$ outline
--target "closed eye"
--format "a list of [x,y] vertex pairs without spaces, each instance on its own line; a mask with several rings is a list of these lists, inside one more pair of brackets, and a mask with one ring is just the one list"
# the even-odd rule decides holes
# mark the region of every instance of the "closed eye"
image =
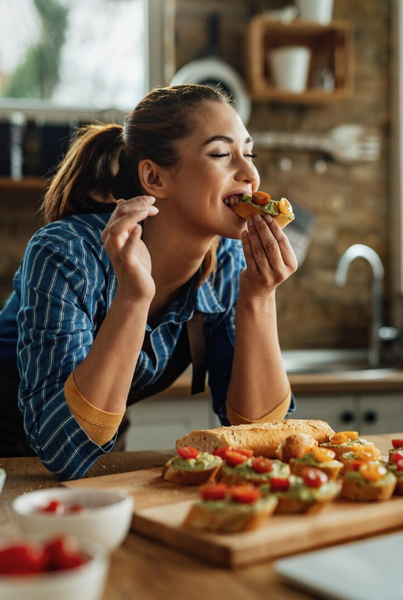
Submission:
[[253,159],[257,158],[258,156],[258,154],[254,153],[249,153],[251,154],[247,154],[243,156],[249,157]]
[[220,153],[222,154],[215,153],[211,153],[208,155],[214,158],[228,157],[231,154],[227,153]]

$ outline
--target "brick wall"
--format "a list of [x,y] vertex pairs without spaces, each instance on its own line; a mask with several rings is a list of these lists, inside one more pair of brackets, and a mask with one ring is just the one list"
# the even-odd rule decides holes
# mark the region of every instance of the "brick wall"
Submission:
[[[317,106],[284,105],[271,102],[254,104],[249,126],[250,130],[303,131],[322,131],[344,123],[359,123],[380,129],[383,137],[383,153],[379,163],[343,166],[326,159],[328,169],[323,173],[316,172],[315,163],[324,158],[321,154],[283,151],[260,151],[257,163],[262,179],[261,188],[267,190],[275,197],[282,195],[317,212],[317,219],[306,259],[296,274],[278,290],[278,300],[280,337],[283,348],[362,346],[367,343],[370,314],[370,296],[371,274],[369,266],[361,260],[351,266],[347,286],[341,289],[335,287],[334,279],[337,261],[346,248],[354,243],[368,244],[380,254],[386,269],[386,291],[384,319],[389,320],[390,286],[390,242],[388,232],[389,204],[388,156],[390,28],[390,0],[334,0],[334,18],[351,21],[354,26],[354,79],[356,94],[352,100]],[[178,68],[189,61],[207,56],[209,49],[207,19],[213,11],[221,14],[220,58],[229,63],[245,76],[247,66],[245,60],[245,29],[248,18],[261,10],[288,5],[288,1],[208,0],[177,0],[176,35],[176,60]],[[0,298],[9,293],[12,274],[18,264],[27,240],[41,222],[36,212],[40,190],[27,190],[18,194],[0,188],[1,229],[0,242]],[[291,159],[292,167],[289,171],[281,171],[280,160],[285,157]]]

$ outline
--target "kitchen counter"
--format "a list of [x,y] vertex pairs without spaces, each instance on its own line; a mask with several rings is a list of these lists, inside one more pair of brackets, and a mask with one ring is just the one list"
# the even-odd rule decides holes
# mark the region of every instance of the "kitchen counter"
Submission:
[[[354,392],[370,393],[403,391],[403,369],[389,368],[381,368],[377,369],[344,370],[324,373],[290,373],[289,378],[292,389],[295,394],[318,394],[325,393]],[[178,398],[190,396],[191,378],[191,370],[187,369],[181,377],[169,388],[158,396],[169,396]]]
[[[269,597],[279,600],[309,600],[311,596],[283,584],[275,572],[272,564],[266,562],[234,571],[209,565],[131,532],[122,546],[113,553],[107,585],[102,600],[166,600],[167,596],[180,600],[187,600],[191,596],[193,600],[222,600],[223,596],[229,597],[233,600],[264,600]],[[10,503],[17,495],[38,489],[60,486],[60,481],[45,469],[38,458],[10,458],[0,460],[0,467],[5,469],[7,477],[3,492],[0,496],[0,529],[2,537],[12,537],[18,533],[11,517]],[[106,475],[162,466],[173,455],[173,451],[144,451],[140,452],[114,453],[101,457],[89,471],[85,477]],[[392,435],[368,436],[385,453],[389,447],[391,437],[403,438],[403,433],[397,433]]]

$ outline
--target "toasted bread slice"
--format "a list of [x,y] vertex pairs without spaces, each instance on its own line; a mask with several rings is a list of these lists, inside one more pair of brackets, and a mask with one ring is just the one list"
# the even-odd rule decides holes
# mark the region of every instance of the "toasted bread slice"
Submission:
[[197,486],[214,481],[221,467],[221,464],[216,465],[208,469],[188,470],[181,470],[174,467],[169,462],[162,468],[162,475],[165,480],[184,486]]
[[229,502],[225,509],[215,510],[214,505],[217,503],[211,502],[200,502],[193,505],[185,519],[183,526],[201,530],[229,533],[254,530],[259,528],[264,525],[274,512],[277,502],[276,498],[273,495],[270,499],[267,497],[259,502],[259,508],[246,505]]
[[[309,464],[305,461],[298,459],[290,459],[289,463],[291,474],[301,477],[303,469],[309,466],[313,466],[323,472],[327,475],[329,481],[335,481],[340,473],[343,466],[342,463],[338,463],[338,465],[326,465],[326,463],[320,463],[313,465]],[[329,461],[332,463],[339,462],[337,461]]]
[[360,483],[356,479],[349,476],[352,473],[348,473],[344,479],[341,494],[343,498],[353,501],[385,501],[390,499],[394,492],[396,485],[396,479],[391,473],[392,477],[384,477],[385,481],[381,483],[378,481],[375,485],[368,482],[364,485]]
[[[264,215],[268,213],[255,207],[251,205],[246,202],[240,202],[233,205],[232,208],[235,213],[247,220],[255,214],[259,214]],[[274,216],[272,215],[274,219],[279,225],[282,228],[286,227],[293,220],[279,212],[278,214]]]
[[276,510],[276,514],[315,514],[321,511],[333,499],[334,495],[333,494],[325,499],[317,500],[312,503],[308,503],[301,498],[288,496],[279,497],[279,501]]

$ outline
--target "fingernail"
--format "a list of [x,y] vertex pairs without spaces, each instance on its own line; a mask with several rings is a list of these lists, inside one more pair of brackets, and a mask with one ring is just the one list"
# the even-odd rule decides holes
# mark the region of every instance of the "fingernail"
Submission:
[[254,218],[255,222],[260,222],[262,220],[262,216],[259,214],[255,214],[253,218]]
[[153,212],[158,213],[159,211],[159,209],[155,206],[151,206],[149,210],[151,210]]
[[148,197],[148,201],[152,204],[155,203],[156,199],[155,197]]
[[266,216],[264,217],[266,221],[267,222],[269,223],[273,221],[273,217],[272,216],[267,214],[268,215],[264,215]]
[[123,200],[125,199],[120,199],[116,201],[117,205],[119,205],[127,201]]
[[253,226],[253,220],[254,219],[250,218],[248,220],[248,226],[251,227]]

